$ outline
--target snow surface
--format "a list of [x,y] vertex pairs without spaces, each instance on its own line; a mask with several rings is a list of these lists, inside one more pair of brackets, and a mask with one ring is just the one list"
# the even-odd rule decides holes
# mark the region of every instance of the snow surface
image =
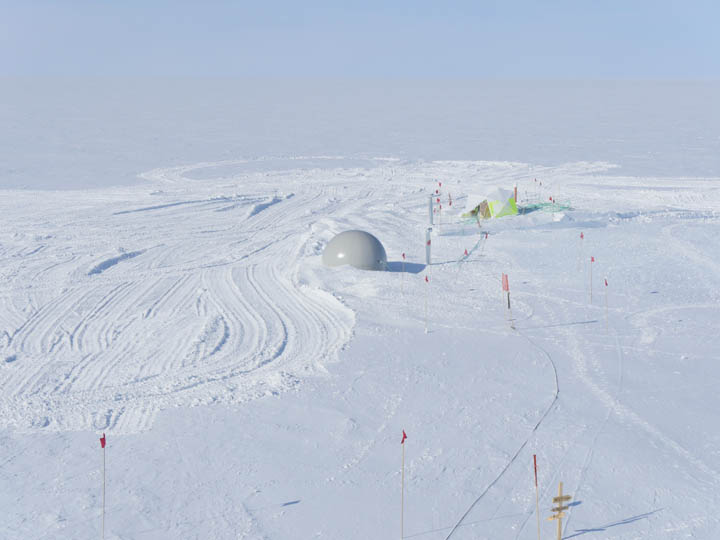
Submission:
[[[381,155],[413,160],[505,160],[552,166],[569,161],[600,160],[620,165],[625,176],[717,176],[720,169],[720,81],[479,81],[367,80],[152,78],[0,78],[0,188],[69,189],[139,184],[138,173],[152,168],[249,157],[346,156],[338,166],[371,166],[363,160]],[[276,164],[261,159],[250,166],[271,170]],[[202,171],[197,173],[215,179],[219,174]]]
[[[406,430],[404,536],[415,539],[534,539],[537,534],[532,456],[538,454],[542,537],[553,535],[554,523],[546,521],[559,480],[573,499],[563,537],[630,539],[717,538],[720,531],[720,432],[716,415],[720,316],[720,178],[621,176],[610,162],[573,162],[553,166],[500,161],[431,161],[314,156],[289,160],[264,159],[211,162],[149,170],[139,185],[83,191],[0,191],[0,409],[2,538],[99,538],[102,457],[97,438],[108,433],[106,538],[309,538],[360,539],[400,537],[400,434]],[[495,186],[518,186],[520,205],[554,198],[571,210],[532,213],[476,224],[459,220],[464,195]],[[392,272],[322,267],[319,256],[330,238],[345,229],[366,229],[384,242]],[[433,237],[433,265],[423,265],[428,194],[435,190],[442,180],[444,207]],[[503,271],[510,276],[512,325],[499,281]],[[592,302],[588,290],[592,255]]]

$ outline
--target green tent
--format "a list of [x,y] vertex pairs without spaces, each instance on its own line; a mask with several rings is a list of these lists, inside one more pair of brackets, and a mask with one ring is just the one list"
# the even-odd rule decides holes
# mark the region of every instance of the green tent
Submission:
[[484,195],[469,195],[465,211],[461,216],[465,218],[487,219],[492,218],[497,218],[510,215],[518,215],[518,210],[513,191],[500,188],[496,188]]

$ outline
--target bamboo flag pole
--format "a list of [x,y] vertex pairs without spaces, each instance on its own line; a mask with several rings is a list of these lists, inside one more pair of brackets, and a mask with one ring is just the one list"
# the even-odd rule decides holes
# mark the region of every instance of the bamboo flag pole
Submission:
[[438,183],[438,188],[436,191],[437,197],[436,201],[438,205],[438,233],[440,233],[441,226],[442,222],[442,207],[441,200],[442,192],[441,194],[442,183],[440,180]]
[[105,473],[106,469],[106,462],[105,458],[106,438],[104,432],[103,435],[100,439],[103,457],[103,476],[102,499],[102,519],[101,538],[104,540],[105,520],[105,497],[106,475]]
[[592,304],[592,284],[593,286],[592,273],[593,264],[595,261],[594,256],[591,256],[590,261],[590,281],[589,285],[590,291],[590,304]]
[[582,251],[583,253],[583,246],[584,234],[582,231],[580,234],[580,241],[579,245],[578,258],[577,262],[578,270],[579,272],[581,269],[581,265],[583,256]]
[[536,454],[533,455],[534,467],[535,480],[536,496],[536,506],[537,526],[538,540],[540,540],[540,525],[539,502],[539,494],[537,476],[537,465]]
[[605,306],[606,330],[606,334],[608,331],[608,282],[607,277],[604,278],[605,290]]
[[425,323],[425,330],[424,330],[427,335],[428,331],[428,306],[429,284],[429,280],[427,274],[425,277],[425,282],[427,285],[425,288]]
[[468,260],[469,254],[469,253],[467,249],[465,247],[463,256],[460,258],[457,272],[455,282],[456,283],[459,281],[460,273],[462,266],[459,264]]
[[503,273],[502,276],[502,285],[503,291],[507,293],[507,302],[508,314],[511,328],[515,329],[514,328],[514,323],[512,317],[510,297],[509,284],[508,276]]
[[437,197],[436,201],[438,205],[438,213],[437,226],[438,234],[441,232],[442,218],[441,210],[442,212],[442,206],[440,197]]
[[407,438],[407,436],[403,429],[401,442],[402,450],[401,487],[401,540],[404,538],[404,472],[405,454],[405,450],[404,443]]
[[486,231],[484,234],[484,240],[483,240],[479,255],[480,256],[482,256],[486,245],[488,240],[488,234]]
[[405,265],[406,255],[404,251],[402,254],[402,260],[401,281],[401,294],[405,295],[404,294],[404,285]]

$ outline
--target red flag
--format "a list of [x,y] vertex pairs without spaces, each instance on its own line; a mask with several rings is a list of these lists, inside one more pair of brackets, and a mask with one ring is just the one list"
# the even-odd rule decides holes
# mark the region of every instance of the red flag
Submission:
[[608,286],[608,282],[606,277],[604,280],[604,282],[606,287]]
[[439,194],[439,190],[436,189],[436,194]]
[[428,283],[429,283],[429,281],[427,275],[425,277],[425,282]]
[[488,238],[488,234],[486,231],[485,236],[486,241]]
[[591,256],[591,262],[595,262],[594,256]]
[[507,275],[503,273],[502,276],[502,283],[503,291],[509,292],[509,286],[508,277]]
[[580,234],[581,241],[583,238],[584,240],[584,235],[582,231]]
[[431,245],[431,241],[429,238],[427,241],[427,245]]
[[536,488],[538,484],[537,479],[537,466],[536,455],[533,455],[534,463],[535,482]]
[[104,449],[106,445],[106,440],[105,433],[102,434],[104,435],[100,439],[101,448],[103,448]]
[[406,255],[403,251],[402,256],[403,260],[407,259],[406,258]]
[[468,256],[468,252],[466,248],[464,251],[464,255],[467,256]]
[[442,186],[442,182],[439,182],[439,186],[441,187]]
[[401,444],[405,444],[404,443],[407,438],[407,436],[404,430],[403,429],[402,436]]
[[437,203],[440,203],[440,199],[438,196],[437,201]]

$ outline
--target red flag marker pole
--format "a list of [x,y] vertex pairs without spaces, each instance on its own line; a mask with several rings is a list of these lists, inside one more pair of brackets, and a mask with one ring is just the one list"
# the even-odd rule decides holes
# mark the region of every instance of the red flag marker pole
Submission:
[[401,283],[401,294],[405,295],[404,294],[404,284],[405,264],[406,255],[404,251],[402,254],[402,262]]
[[461,263],[465,262],[468,258],[469,254],[466,248],[465,247],[463,256],[459,259],[455,282],[456,284],[459,280],[459,279],[462,267]]
[[426,274],[425,279],[426,286],[425,289],[425,332],[427,335],[428,331],[428,310],[429,280]]
[[508,276],[503,273],[502,276],[502,285],[503,291],[507,293],[507,300],[508,314],[511,328],[514,328],[513,320],[512,318],[510,298],[509,283]]
[[590,261],[590,275],[589,273],[590,279],[589,287],[590,289],[590,304],[592,304],[592,284],[593,286],[592,277],[592,272],[593,264],[595,261],[594,256],[591,256]]
[[441,228],[441,223],[442,213],[441,215],[442,210],[442,206],[440,197],[438,196],[436,200],[436,201],[438,205],[438,222],[437,224],[438,230],[439,233]]
[[405,431],[403,430],[401,442],[402,450],[401,487],[401,540],[404,538],[404,470],[405,456],[404,443],[407,438]]
[[608,331],[608,282],[606,277],[604,278],[605,290],[605,305],[606,325],[606,334]]
[[104,540],[105,508],[105,491],[106,481],[105,466],[106,464],[105,455],[106,439],[105,432],[100,440],[103,456],[103,476],[102,499],[102,534],[101,538]]
[[538,540],[540,540],[540,525],[539,502],[539,494],[537,476],[537,464],[536,455],[533,455],[534,467],[535,480],[536,496],[536,508],[537,524]]
[[583,249],[584,232],[581,232],[580,235],[578,258],[578,271],[582,270],[581,269],[581,262],[583,258],[583,253],[582,255]]

